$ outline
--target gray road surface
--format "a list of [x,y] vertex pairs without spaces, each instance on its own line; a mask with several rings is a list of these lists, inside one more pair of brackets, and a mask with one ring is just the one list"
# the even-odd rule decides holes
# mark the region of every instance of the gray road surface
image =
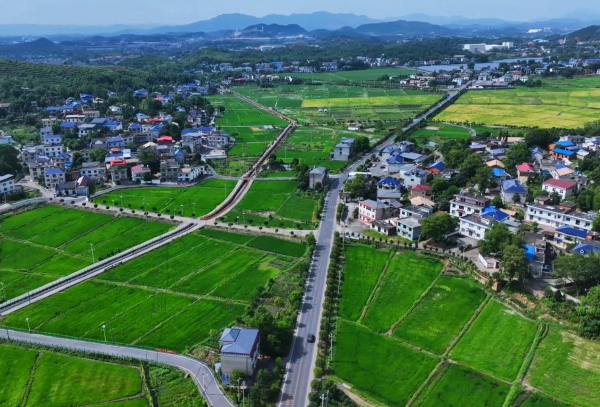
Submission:
[[45,335],[9,330],[2,328],[0,332],[0,338],[15,340],[19,342],[32,343],[55,347],[74,349],[76,350],[151,361],[168,365],[178,368],[189,374],[211,407],[234,407],[235,405],[224,395],[215,379],[213,372],[209,367],[197,360],[181,355],[135,348],[112,344],[62,338]]

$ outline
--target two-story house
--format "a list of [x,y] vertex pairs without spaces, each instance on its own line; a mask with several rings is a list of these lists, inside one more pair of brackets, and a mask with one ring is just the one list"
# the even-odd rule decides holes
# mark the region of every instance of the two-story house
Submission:
[[0,175],[0,193],[3,194],[12,194],[15,192],[14,179],[14,175],[10,174],[5,174],[7,175]]
[[93,180],[106,179],[106,166],[98,162],[84,162],[80,170],[80,175],[85,176]]
[[332,153],[331,154],[331,159],[337,161],[346,161],[353,155],[354,151],[354,145],[355,139],[343,137],[340,139],[340,143],[336,144]]
[[577,191],[577,182],[569,180],[563,180],[551,178],[545,181],[542,185],[542,189],[550,194],[557,192],[561,199],[565,199],[570,196],[575,194]]
[[56,167],[52,167],[44,172],[44,177],[45,185],[46,189],[54,189],[58,184],[65,183],[66,179],[66,174],[64,170],[60,168]]
[[392,217],[395,210],[392,206],[384,203],[371,200],[364,200],[359,202],[359,220],[362,222],[367,224],[373,221],[379,220],[383,220]]
[[554,228],[571,227],[580,230],[588,231],[591,229],[593,220],[596,218],[596,212],[590,212],[584,213],[576,210],[575,205],[568,203],[563,203],[559,205],[545,205],[536,202],[528,205],[525,216],[525,220]]
[[224,330],[219,340],[220,348],[220,353],[221,373],[228,376],[232,374],[234,370],[242,371],[246,376],[252,376],[254,372],[259,354],[260,337],[258,329],[239,328],[233,327]]

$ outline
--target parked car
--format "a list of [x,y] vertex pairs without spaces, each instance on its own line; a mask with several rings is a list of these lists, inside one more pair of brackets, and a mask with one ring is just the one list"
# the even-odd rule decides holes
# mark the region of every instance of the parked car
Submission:
[[307,342],[310,343],[314,343],[316,340],[316,338],[314,334],[309,334],[307,337]]

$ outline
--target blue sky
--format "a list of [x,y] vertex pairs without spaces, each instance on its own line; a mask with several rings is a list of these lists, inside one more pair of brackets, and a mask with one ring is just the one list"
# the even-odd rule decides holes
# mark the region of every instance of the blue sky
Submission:
[[[318,11],[342,12],[368,15],[373,18],[394,17],[417,13],[433,15],[497,18],[509,19],[515,21],[528,21],[545,18],[551,18],[573,13],[574,10],[591,9],[595,15],[600,15],[600,3],[587,0],[571,0],[567,2],[560,0],[506,0],[491,2],[476,0],[425,0],[401,2],[394,0],[367,1],[363,0],[303,0],[299,1],[263,0],[254,1],[242,0],[217,1],[199,0],[112,0],[90,1],[54,0],[0,0],[0,24],[70,24],[93,25],[124,24],[142,25],[147,24],[183,24],[208,19],[220,14],[229,13],[243,13],[253,15],[304,13]],[[575,13],[585,16],[591,13]]]

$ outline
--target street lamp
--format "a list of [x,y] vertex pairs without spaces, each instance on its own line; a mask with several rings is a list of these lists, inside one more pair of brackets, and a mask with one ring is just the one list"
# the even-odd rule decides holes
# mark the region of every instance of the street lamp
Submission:
[[102,325],[102,328],[104,336],[105,342],[107,342],[106,333],[105,328],[106,330],[106,325]]
[[4,300],[6,300],[6,296],[5,291],[4,284],[5,283],[1,282],[0,283],[2,287],[3,297]]
[[183,204],[179,205],[181,206],[181,214],[183,217],[184,205]]
[[120,196],[121,202],[121,207],[123,207],[123,196]]
[[202,381],[204,392],[206,392],[205,379],[206,373],[204,372],[202,372]]
[[195,207],[196,209],[196,203],[194,203],[196,202],[192,203],[193,207],[193,216],[196,216]]
[[29,322],[29,317],[27,317],[26,320],[28,328],[28,332],[31,333],[31,330]]
[[94,253],[93,248],[93,243],[90,243],[92,258],[92,263],[96,262],[95,261]]

